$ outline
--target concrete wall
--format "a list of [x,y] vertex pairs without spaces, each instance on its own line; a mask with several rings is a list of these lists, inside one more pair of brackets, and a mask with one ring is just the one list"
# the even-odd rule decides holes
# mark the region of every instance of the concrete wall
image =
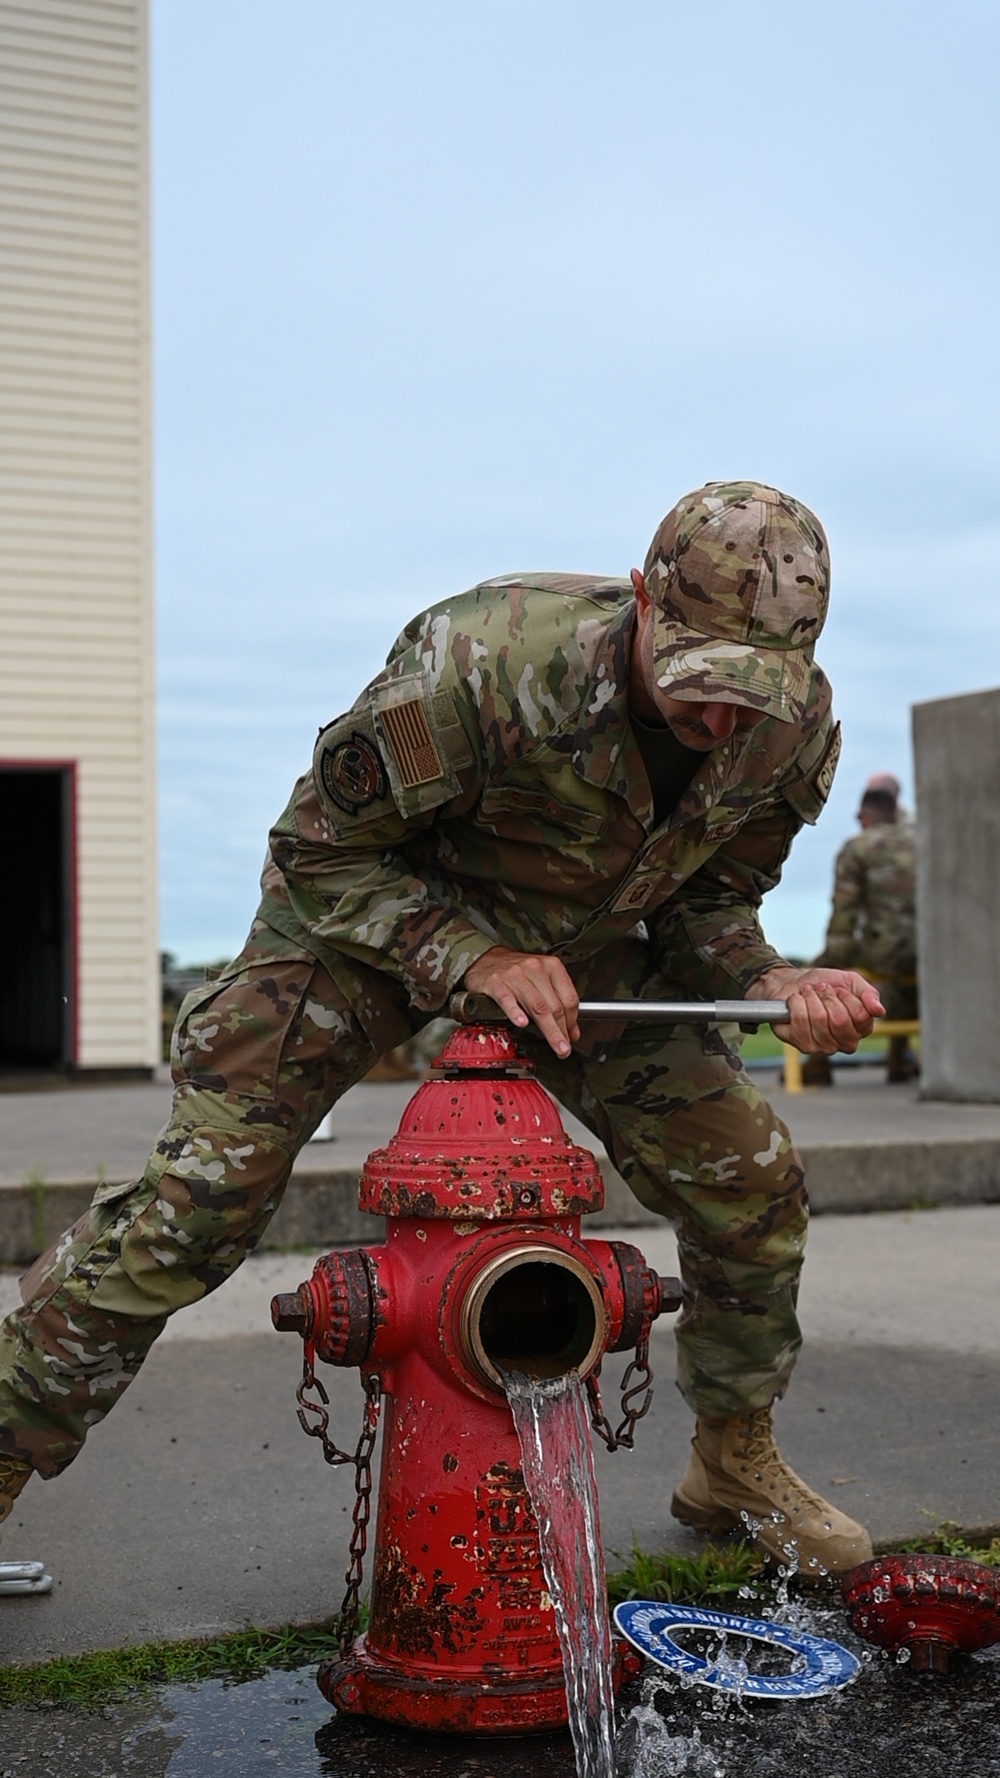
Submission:
[[61,762],[75,766],[78,1047],[75,1060],[83,1068],[148,1067],[159,1058],[151,561],[147,0],[0,0],[0,446],[0,761]]
[[918,827],[918,943],[921,1005],[922,1097],[1000,1103],[1000,693],[998,689],[916,705],[912,711]]

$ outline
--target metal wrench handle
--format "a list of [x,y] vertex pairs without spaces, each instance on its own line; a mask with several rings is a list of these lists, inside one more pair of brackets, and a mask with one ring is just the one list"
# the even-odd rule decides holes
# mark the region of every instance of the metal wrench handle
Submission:
[[720,1000],[707,1002],[610,1000],[606,1001],[582,1001],[579,1006],[579,1017],[612,1017],[633,1020],[653,1019],[681,1023],[737,1023],[748,1025],[785,1022],[788,1017],[787,1003],[780,1001],[748,1000]]
[[[650,1020],[691,1024],[737,1023],[745,1027],[782,1023],[788,1019],[788,1005],[782,1001],[748,1000],[685,1001],[621,1000],[580,1001],[578,1017],[611,1019],[628,1022]],[[506,1016],[496,1002],[484,995],[464,990],[451,995],[448,1007],[449,1016],[464,1024],[507,1022]]]

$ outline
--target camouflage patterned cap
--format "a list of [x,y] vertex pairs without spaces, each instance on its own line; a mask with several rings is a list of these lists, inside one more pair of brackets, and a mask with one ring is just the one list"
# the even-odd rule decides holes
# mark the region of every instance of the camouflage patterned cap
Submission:
[[681,499],[659,526],[646,557],[643,577],[655,607],[654,660],[658,687],[681,699],[736,702],[791,722],[804,710],[814,645],[827,613],[830,574],[828,545],[821,525],[805,505],[780,491],[754,482],[710,483]]

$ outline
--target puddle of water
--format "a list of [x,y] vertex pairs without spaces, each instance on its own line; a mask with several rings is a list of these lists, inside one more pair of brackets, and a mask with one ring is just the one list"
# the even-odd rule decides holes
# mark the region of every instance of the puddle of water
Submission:
[[[317,1691],[313,1666],[238,1684],[216,1682],[162,1687],[94,1713],[63,1706],[0,1711],[0,1778],[271,1778],[503,1778],[574,1778],[575,1758],[569,1735],[489,1740],[408,1735],[356,1717],[336,1717]],[[957,1778],[1000,1778],[1000,1648],[957,1664],[946,1678],[922,1678],[883,1656],[872,1656],[855,1685],[826,1699],[778,1704],[733,1701],[649,1669],[645,1681],[620,1703],[619,1778]],[[861,1651],[838,1609],[810,1610],[810,1627]],[[639,1738],[627,1719],[638,1704],[647,1735]]]
[[612,1654],[589,1417],[584,1388],[576,1372],[543,1381],[508,1373],[504,1384],[521,1445],[524,1477],[538,1524],[543,1569],[552,1599],[565,1676],[570,1727],[575,1753],[578,1778],[614,1778],[614,1700],[611,1681]]
[[365,1719],[336,1715],[317,1689],[313,1665],[237,1684],[214,1681],[151,1688],[149,1692],[95,1712],[62,1705],[0,1711],[0,1778],[275,1778],[456,1778],[574,1778],[574,1757],[569,1735],[494,1740],[408,1735]]

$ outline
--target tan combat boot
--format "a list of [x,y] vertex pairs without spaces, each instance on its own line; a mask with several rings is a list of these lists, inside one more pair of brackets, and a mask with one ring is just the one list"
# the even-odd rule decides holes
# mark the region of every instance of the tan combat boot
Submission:
[[798,1574],[803,1583],[819,1584],[828,1575],[840,1575],[873,1555],[869,1533],[806,1486],[784,1461],[774,1441],[770,1409],[762,1409],[726,1419],[698,1418],[688,1471],[673,1497],[670,1511],[680,1522],[708,1535],[742,1530],[774,1562],[788,1564],[792,1545]]

